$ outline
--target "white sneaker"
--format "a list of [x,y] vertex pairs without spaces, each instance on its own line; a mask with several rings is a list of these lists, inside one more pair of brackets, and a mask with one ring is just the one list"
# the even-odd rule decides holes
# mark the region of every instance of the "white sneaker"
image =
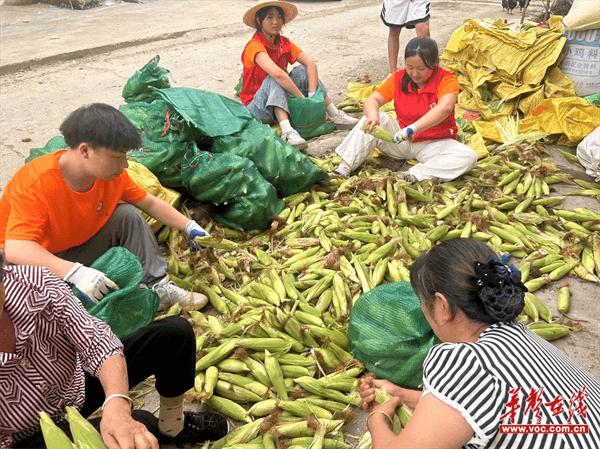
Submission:
[[335,125],[337,129],[350,129],[354,127],[358,123],[359,119],[351,116],[342,110],[338,110],[335,114],[328,116],[331,122]]
[[201,293],[191,292],[183,289],[173,283],[167,275],[161,280],[154,284],[152,288],[158,295],[160,299],[160,310],[164,310],[167,309],[176,303],[178,303],[182,306],[183,310],[198,310],[203,308],[208,302],[208,297]]
[[307,144],[306,140],[302,138],[299,134],[294,128],[284,133],[282,132],[281,138],[288,143],[293,146],[299,149],[306,148]]

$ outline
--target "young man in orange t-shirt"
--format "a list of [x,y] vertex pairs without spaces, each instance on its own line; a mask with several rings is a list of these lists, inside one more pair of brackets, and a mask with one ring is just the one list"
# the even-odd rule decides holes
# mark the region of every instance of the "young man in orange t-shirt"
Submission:
[[112,246],[123,246],[139,257],[144,268],[143,282],[154,289],[160,297],[162,309],[179,302],[184,308],[200,309],[208,302],[206,296],[181,289],[168,280],[166,261],[152,232],[140,213],[139,209],[168,226],[186,232],[190,239],[207,234],[195,221],[190,220],[171,206],[145,191],[131,180],[127,173],[127,151],[138,148],[141,144],[139,132],[120,111],[108,105],[96,103],[78,109],[69,115],[60,128],[69,148],[39,157],[20,168],[6,187],[0,200],[0,251],[4,250],[7,261],[16,264],[45,266],[67,282],[72,284],[92,302],[98,302],[109,290],[119,288],[105,274],[88,266]]

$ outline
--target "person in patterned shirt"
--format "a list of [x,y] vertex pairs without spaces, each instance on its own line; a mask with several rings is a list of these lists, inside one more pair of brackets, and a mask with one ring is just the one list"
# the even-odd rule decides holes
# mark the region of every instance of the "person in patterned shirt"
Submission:
[[[44,444],[38,423],[40,411],[45,411],[65,429],[64,410],[67,405],[76,406],[86,418],[102,406],[102,417],[99,423],[100,432],[108,449],[153,449],[159,447],[159,443],[196,444],[220,438],[228,432],[227,420],[216,413],[192,413],[183,411],[183,395],[194,384],[196,347],[193,329],[182,317],[171,317],[154,322],[119,341],[106,324],[89,314],[63,281],[46,268],[34,266],[4,266],[3,255],[0,251],[0,449],[19,448],[43,448]],[[132,412],[132,402],[128,395],[129,389],[154,374],[161,405],[158,419],[148,412],[137,410]]]

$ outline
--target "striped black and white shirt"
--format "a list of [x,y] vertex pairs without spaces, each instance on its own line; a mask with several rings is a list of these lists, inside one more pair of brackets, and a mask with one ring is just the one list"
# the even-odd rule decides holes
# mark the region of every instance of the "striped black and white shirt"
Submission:
[[[423,395],[432,394],[459,412],[474,430],[475,438],[468,443],[467,448],[589,449],[600,448],[600,381],[579,367],[559,349],[527,330],[523,325],[514,323],[498,323],[487,328],[476,343],[438,344],[431,349],[424,364]],[[532,433],[542,431],[540,425],[568,425],[588,425],[588,434],[576,434],[564,433],[566,428],[548,427],[543,428],[557,433]],[[527,428],[500,426],[509,424],[538,425]],[[531,433],[510,433],[514,431]]]
[[97,376],[104,361],[110,356],[122,353],[122,344],[105,323],[89,315],[64,282],[45,268],[28,266],[13,266],[5,268],[4,282],[6,299],[4,312],[9,314],[15,330],[16,344],[15,353],[0,352],[0,449],[9,449],[13,441],[17,441],[39,428],[39,412],[44,411],[53,417],[62,417],[65,405],[81,406],[84,402],[85,388],[84,369],[93,375]]

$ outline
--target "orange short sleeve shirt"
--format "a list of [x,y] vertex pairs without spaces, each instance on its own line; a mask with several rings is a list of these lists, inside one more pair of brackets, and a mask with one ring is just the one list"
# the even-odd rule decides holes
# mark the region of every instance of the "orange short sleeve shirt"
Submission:
[[133,182],[125,171],[116,179],[109,181],[97,180],[88,192],[74,192],[65,182],[58,166],[58,161],[65,149],[48,155],[42,156],[21,167],[8,184],[0,200],[0,248],[4,248],[6,239],[35,241],[52,253],[58,253],[82,244],[91,238],[105,225],[120,201],[136,203],[145,198],[147,192]]
[[[455,75],[451,74],[443,78],[438,87],[438,98],[440,98],[447,94],[451,94],[458,95],[459,91],[459,84]],[[388,77],[377,90],[385,99],[386,103],[393,100],[395,95],[395,87],[396,73]]]
[[[267,49],[262,43],[257,40],[252,39],[247,45],[245,49],[244,56],[243,64],[244,68],[251,68],[255,66],[255,59],[257,54],[263,52],[267,53]],[[303,51],[292,42],[290,42],[291,46],[291,58],[289,62],[290,64],[294,64],[297,61],[298,57]]]

